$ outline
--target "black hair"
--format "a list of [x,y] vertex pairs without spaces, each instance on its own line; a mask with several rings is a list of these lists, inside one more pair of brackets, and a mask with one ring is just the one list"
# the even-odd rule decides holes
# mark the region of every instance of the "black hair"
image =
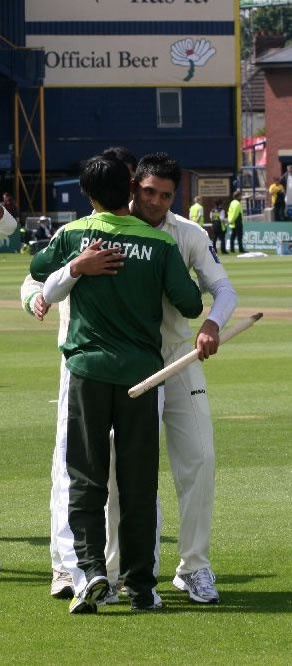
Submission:
[[176,190],[180,182],[181,176],[181,170],[176,160],[169,157],[167,153],[162,152],[145,155],[138,163],[135,176],[135,181],[139,183],[146,177],[150,175],[157,176],[157,177],[172,180]]
[[109,158],[102,155],[98,155],[89,159],[81,165],[80,180],[80,185],[82,192],[86,194],[89,198],[96,201],[108,211],[114,211],[128,205],[130,190],[130,174],[128,168],[121,160],[114,158]]
[[102,154],[106,157],[111,158],[113,157],[122,161],[127,165],[130,165],[133,171],[135,172],[137,167],[137,160],[134,154],[132,153],[126,148],[122,146],[113,146],[115,147],[110,147],[104,150]]

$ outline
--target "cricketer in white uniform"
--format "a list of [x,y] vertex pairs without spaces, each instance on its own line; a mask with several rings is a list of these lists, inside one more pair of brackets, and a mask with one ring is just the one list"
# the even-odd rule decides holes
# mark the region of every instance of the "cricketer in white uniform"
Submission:
[[[166,381],[164,417],[168,451],[179,501],[180,519],[179,553],[181,558],[174,580],[175,586],[188,592],[192,600],[208,603],[218,601],[218,594],[214,586],[214,578],[208,557],[214,489],[214,466],[213,433],[204,375],[200,362],[185,368],[182,372]],[[199,331],[196,343],[201,350],[201,358],[216,352],[216,336],[212,333],[223,327],[230,317],[236,305],[236,295],[205,231],[200,226],[166,210],[174,198],[174,188],[161,177],[151,175],[143,177],[134,195],[134,209],[136,215],[166,231],[175,238],[188,268],[195,270],[201,290],[212,294],[214,302],[207,319]],[[163,354],[166,365],[192,350],[192,334],[187,320],[180,315],[165,300],[163,327]],[[117,524],[118,518],[118,507],[111,497],[115,487],[110,489],[109,530],[109,539],[107,547],[107,563],[109,580],[113,584],[118,574]],[[50,276],[45,288],[47,301],[63,299],[75,282],[68,270],[61,269],[57,278]]]
[[17,227],[17,222],[13,216],[9,213],[4,206],[0,204],[0,240],[1,240],[13,234]]

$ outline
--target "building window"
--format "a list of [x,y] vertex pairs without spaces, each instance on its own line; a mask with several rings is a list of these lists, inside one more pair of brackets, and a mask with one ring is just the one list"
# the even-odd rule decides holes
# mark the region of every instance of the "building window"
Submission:
[[181,88],[159,88],[157,91],[157,127],[182,127],[182,109]]

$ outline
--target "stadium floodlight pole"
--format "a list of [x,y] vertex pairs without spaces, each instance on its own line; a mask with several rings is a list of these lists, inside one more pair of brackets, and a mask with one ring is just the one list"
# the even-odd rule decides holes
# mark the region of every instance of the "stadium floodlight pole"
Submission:
[[[188,365],[198,360],[198,353],[197,349],[195,349],[151,376],[147,378],[140,383],[129,389],[128,393],[131,398],[136,398],[178,372]],[[222,333],[219,337],[219,344],[220,346],[232,338],[250,327],[261,318],[263,317],[263,313],[258,313],[253,315],[238,322],[238,323],[222,332]]]

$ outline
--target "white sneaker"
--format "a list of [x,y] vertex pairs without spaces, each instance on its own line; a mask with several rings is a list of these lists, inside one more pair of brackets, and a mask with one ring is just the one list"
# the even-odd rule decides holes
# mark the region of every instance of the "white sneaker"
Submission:
[[66,572],[60,572],[53,569],[53,576],[51,584],[51,595],[55,598],[67,599],[71,599],[74,595],[73,581],[70,575]]
[[210,568],[202,568],[190,574],[186,574],[176,575],[173,581],[174,586],[183,591],[188,591],[190,599],[191,599],[200,603],[219,603],[219,594],[217,590],[214,586],[215,576]]

